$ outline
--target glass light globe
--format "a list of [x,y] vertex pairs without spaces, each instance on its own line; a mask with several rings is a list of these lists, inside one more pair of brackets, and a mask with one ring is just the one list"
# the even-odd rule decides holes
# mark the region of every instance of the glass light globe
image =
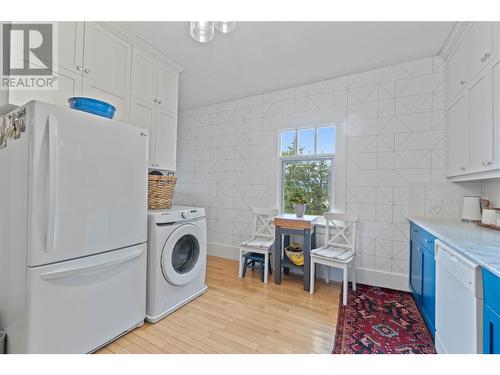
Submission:
[[194,40],[203,43],[209,42],[213,39],[214,35],[214,26],[215,22],[209,21],[190,21],[190,34]]
[[236,25],[236,22],[232,21],[220,21],[215,23],[215,26],[218,31],[224,34],[230,33],[231,32],[235,29]]

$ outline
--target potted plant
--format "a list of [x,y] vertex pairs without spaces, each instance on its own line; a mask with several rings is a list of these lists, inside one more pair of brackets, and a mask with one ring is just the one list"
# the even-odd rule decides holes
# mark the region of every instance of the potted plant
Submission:
[[305,213],[306,207],[306,200],[303,194],[302,193],[297,191],[298,192],[295,192],[290,201],[293,203],[294,210],[297,217],[303,217]]

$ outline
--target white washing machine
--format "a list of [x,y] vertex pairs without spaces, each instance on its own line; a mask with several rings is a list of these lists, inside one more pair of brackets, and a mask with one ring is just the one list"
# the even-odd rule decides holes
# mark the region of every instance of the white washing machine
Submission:
[[207,288],[205,281],[207,253],[207,242],[205,210],[201,208],[175,206],[168,210],[156,211],[148,211],[148,266],[146,319],[150,322],[155,323],[205,292]]

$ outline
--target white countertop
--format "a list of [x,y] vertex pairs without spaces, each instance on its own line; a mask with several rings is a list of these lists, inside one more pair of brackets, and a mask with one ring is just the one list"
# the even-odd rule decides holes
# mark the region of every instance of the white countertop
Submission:
[[491,229],[481,227],[476,224],[470,224],[455,220],[431,219],[414,217],[407,219],[430,233],[440,240],[466,257],[487,269],[498,277],[500,277],[500,231],[496,231]]

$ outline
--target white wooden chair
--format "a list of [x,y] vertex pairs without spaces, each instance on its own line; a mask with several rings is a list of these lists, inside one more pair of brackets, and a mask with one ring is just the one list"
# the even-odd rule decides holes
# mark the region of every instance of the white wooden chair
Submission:
[[243,271],[246,266],[244,263],[245,254],[250,253],[264,254],[264,282],[267,283],[269,271],[269,259],[271,250],[274,245],[274,217],[278,215],[279,209],[257,208],[253,209],[254,219],[254,232],[251,239],[240,244],[239,265],[239,278],[243,277]]
[[358,220],[358,215],[354,215],[333,213],[324,213],[324,217],[326,221],[325,232],[325,241],[322,247],[315,249],[310,252],[311,265],[310,278],[310,293],[314,294],[315,268],[315,264],[322,264],[331,267],[339,268],[343,270],[343,305],[347,305],[348,287],[348,269],[351,268],[353,290],[356,291],[356,227]]

